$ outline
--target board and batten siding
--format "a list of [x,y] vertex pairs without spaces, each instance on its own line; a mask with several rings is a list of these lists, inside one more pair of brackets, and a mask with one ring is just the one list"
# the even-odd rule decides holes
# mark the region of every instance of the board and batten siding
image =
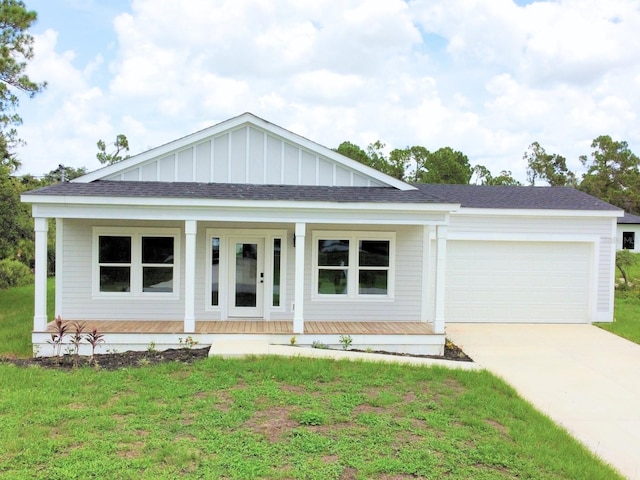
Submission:
[[339,186],[383,186],[380,182],[361,173],[341,165],[337,162],[282,139],[254,126],[243,126],[150,160],[105,178],[105,180],[130,181],[199,182],[213,183],[268,184]]
[[[305,295],[304,318],[308,321],[420,321],[422,294],[421,286],[422,280],[422,266],[423,228],[419,226],[402,226],[391,228],[363,225],[356,228],[345,227],[341,228],[329,227],[325,225],[307,225],[305,248]],[[354,300],[336,300],[312,299],[312,239],[314,230],[328,231],[333,230],[355,232],[396,232],[395,241],[395,294],[393,300],[381,300],[371,296],[370,300],[365,297]]]
[[595,277],[591,281],[597,283],[589,293],[595,303],[593,314],[594,318],[584,319],[594,321],[610,321],[612,317],[612,257],[615,246],[612,236],[613,219],[594,217],[561,217],[498,215],[463,215],[451,214],[448,235],[450,239],[463,239],[467,241],[490,240],[496,242],[512,240],[519,235],[519,241],[542,242],[554,242],[565,236],[567,242],[571,239],[585,241],[598,249],[595,253],[595,260],[589,258]]

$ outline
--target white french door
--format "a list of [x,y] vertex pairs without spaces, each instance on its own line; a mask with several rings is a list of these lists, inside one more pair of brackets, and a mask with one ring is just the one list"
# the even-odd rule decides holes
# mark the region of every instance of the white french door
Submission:
[[243,237],[229,237],[229,255],[228,259],[229,271],[229,296],[228,300],[229,310],[229,316],[236,317],[262,317],[264,312],[264,288],[265,282],[264,237]]

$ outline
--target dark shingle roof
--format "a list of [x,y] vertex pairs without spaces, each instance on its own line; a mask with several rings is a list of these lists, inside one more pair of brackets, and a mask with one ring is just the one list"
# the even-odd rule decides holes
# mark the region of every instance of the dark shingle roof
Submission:
[[619,217],[617,220],[618,225],[619,224],[640,224],[640,216],[635,215],[625,212],[623,217]]
[[31,195],[76,196],[170,198],[234,200],[281,201],[315,201],[356,203],[361,202],[386,203],[443,203],[441,199],[419,189],[404,191],[388,187],[343,187],[237,184],[175,182],[102,181],[86,183],[64,182],[27,193]]
[[472,208],[523,209],[597,210],[614,211],[618,208],[588,194],[569,187],[500,186],[462,185],[430,184],[426,185],[416,185],[423,191],[436,196],[447,202],[460,203],[462,207]]
[[619,209],[594,197],[569,187],[489,186],[467,185],[421,184],[416,190],[404,191],[389,187],[346,187],[238,184],[175,182],[100,181],[87,183],[65,182],[29,192],[28,195],[119,197],[166,198],[277,201],[317,201],[347,203],[453,203],[469,208],[522,209],[589,210],[615,211]]

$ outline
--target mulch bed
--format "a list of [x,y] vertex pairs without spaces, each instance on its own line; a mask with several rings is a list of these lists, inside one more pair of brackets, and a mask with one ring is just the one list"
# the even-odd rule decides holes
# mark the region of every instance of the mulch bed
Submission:
[[[6,358],[0,357],[0,363],[9,363],[20,366],[39,366],[47,368],[69,369],[88,366],[108,370],[115,370],[123,368],[133,368],[142,366],[155,365],[166,362],[192,363],[197,360],[207,358],[210,347],[204,348],[188,348],[170,349],[162,351],[129,351],[118,353],[95,354],[94,359],[88,356],[79,356],[68,354],[57,357],[15,358]],[[408,354],[380,351],[369,351],[365,353],[376,353],[390,355],[440,359],[470,362],[474,361],[458,347],[449,341],[445,342],[444,356]],[[350,351],[365,352],[364,350],[350,349]]]
[[190,348],[170,349],[162,351],[129,351],[118,353],[95,354],[93,361],[90,356],[78,356],[67,354],[57,357],[41,357],[21,359],[0,359],[0,363],[5,362],[21,366],[28,366],[37,365],[47,368],[69,369],[88,366],[109,370],[113,370],[151,365],[168,362],[192,363],[198,359],[207,358],[209,351],[209,347],[204,348]]
[[426,355],[403,353],[390,352],[381,350],[377,351],[368,351],[356,349],[350,349],[350,351],[372,353],[400,356],[423,358],[427,358],[456,361],[469,362],[473,362],[473,360],[459,347],[448,340],[445,343],[444,355],[440,356],[436,355]]

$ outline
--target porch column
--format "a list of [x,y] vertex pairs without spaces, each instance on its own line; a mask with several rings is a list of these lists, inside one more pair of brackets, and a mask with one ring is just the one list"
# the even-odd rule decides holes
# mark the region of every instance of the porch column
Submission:
[[429,276],[431,268],[431,229],[430,225],[423,225],[422,264],[421,303],[420,322],[426,322],[431,321],[429,309],[429,300],[431,293],[430,277]]
[[185,295],[184,333],[195,333],[195,280],[196,258],[196,244],[197,222],[193,220],[185,220],[185,285],[184,289]]
[[446,257],[447,235],[447,226],[441,225],[437,227],[436,239],[437,237],[436,252],[436,281],[435,304],[434,333],[442,334],[445,333],[445,294],[446,272]]
[[35,241],[35,294],[34,317],[34,331],[42,332],[46,331],[47,319],[47,245],[48,219],[41,217],[34,218]]
[[304,317],[303,313],[304,297],[304,274],[306,223],[296,223],[295,228],[295,284],[294,307],[294,312],[293,331],[297,334],[304,334]]

